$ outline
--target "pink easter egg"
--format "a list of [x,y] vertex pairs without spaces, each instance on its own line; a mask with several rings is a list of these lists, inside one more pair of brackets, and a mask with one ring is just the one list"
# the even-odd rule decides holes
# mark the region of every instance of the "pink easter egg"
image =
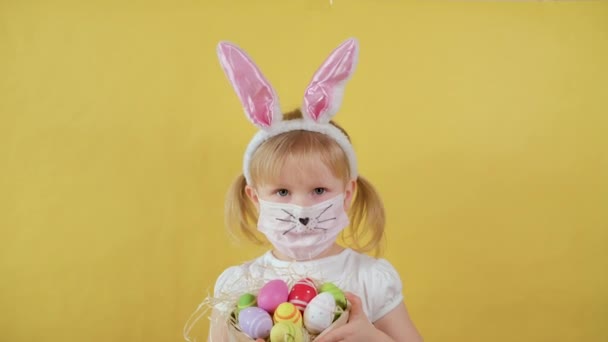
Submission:
[[268,313],[273,314],[276,308],[282,303],[287,302],[289,289],[286,283],[283,280],[278,279],[267,282],[260,290],[257,299],[258,307],[259,307],[267,311]]
[[317,296],[317,290],[313,281],[309,278],[305,278],[300,280],[294,284],[288,296],[288,301],[296,306],[300,311],[304,311],[306,307],[315,296]]

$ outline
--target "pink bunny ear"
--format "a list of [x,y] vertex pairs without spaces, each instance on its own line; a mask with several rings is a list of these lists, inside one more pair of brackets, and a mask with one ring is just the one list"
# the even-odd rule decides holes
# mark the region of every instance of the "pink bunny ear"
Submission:
[[248,117],[254,124],[260,128],[265,129],[282,120],[282,116],[277,95],[273,88],[249,56],[242,50],[234,44],[227,42],[220,42],[217,47],[217,51],[221,66],[232,85],[240,100]]
[[327,122],[333,117],[340,107],[346,83],[350,78],[354,72],[358,59],[358,55],[359,47],[356,39],[348,39],[335,49],[316,72],[312,80],[306,89],[304,97],[303,110],[309,118],[317,122]]

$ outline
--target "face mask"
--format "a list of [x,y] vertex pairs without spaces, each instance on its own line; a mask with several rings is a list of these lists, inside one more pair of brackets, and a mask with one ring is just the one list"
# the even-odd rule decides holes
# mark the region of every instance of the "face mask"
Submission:
[[344,195],[340,194],[334,198],[310,207],[303,207],[291,204],[284,204],[259,200],[260,208],[258,223],[258,230],[263,233],[277,250],[295,260],[308,260],[314,258],[332,245],[341,231],[350,223],[344,208]]

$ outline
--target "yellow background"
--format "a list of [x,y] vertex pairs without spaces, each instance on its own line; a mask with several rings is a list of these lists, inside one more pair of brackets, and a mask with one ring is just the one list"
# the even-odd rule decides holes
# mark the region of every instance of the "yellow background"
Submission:
[[[243,150],[253,132],[217,61],[215,49],[218,40],[233,40],[250,53],[277,89],[285,111],[296,107],[313,72],[336,45],[349,36],[360,38],[360,64],[348,88],[338,119],[353,137],[363,174],[374,182],[385,201],[388,217],[386,256],[402,274],[407,305],[426,341],[608,341],[608,2],[554,2],[360,1],[334,0],[333,6],[327,1],[133,1],[39,2],[2,0],[0,6],[0,341],[180,341],[183,325],[224,268],[261,254],[262,248],[230,243],[223,229],[222,212],[225,190],[239,171]],[[201,341],[206,332],[206,321],[195,329]]]

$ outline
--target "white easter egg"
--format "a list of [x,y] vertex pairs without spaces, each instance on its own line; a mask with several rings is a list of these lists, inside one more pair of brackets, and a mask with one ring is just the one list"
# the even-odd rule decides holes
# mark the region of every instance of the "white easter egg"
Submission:
[[336,303],[332,294],[328,293],[320,293],[310,301],[304,312],[304,325],[308,331],[314,334],[318,334],[329,327],[332,323],[336,312]]

